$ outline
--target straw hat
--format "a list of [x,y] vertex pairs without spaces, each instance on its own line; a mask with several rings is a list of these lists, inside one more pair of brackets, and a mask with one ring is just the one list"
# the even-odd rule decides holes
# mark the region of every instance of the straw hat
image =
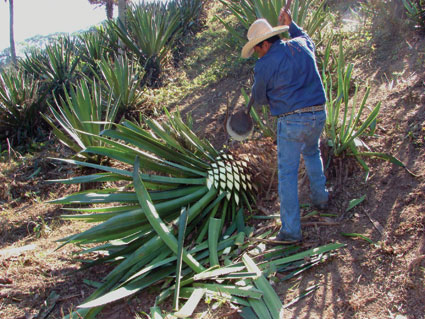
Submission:
[[241,54],[242,58],[249,58],[254,52],[254,47],[261,42],[273,36],[286,31],[289,29],[289,26],[282,26],[272,27],[266,19],[258,19],[251,25],[249,29],[247,34],[248,42],[243,48]]

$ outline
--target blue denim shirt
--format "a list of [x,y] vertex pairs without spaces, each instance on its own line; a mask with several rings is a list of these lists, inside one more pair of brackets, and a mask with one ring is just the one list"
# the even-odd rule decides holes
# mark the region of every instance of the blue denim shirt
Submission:
[[315,47],[313,41],[302,29],[292,22],[289,29],[289,32],[292,39],[287,41],[277,41],[272,45],[267,53],[261,58],[257,60],[254,71],[254,83],[252,89],[252,95],[256,105],[270,104],[271,114],[275,116],[306,107],[324,104],[326,101],[326,96],[322,81],[317,66],[315,56]]

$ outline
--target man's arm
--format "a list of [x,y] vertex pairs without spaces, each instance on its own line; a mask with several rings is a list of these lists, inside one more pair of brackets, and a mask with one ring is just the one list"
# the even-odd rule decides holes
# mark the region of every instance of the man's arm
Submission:
[[293,22],[288,4],[287,2],[287,5],[280,10],[280,13],[278,19],[278,25],[284,25],[289,26],[289,31],[291,38],[297,37],[299,36],[306,35],[306,33],[294,23]]
[[251,95],[251,99],[253,100],[254,105],[267,105],[268,103],[267,92],[267,85],[266,80],[267,76],[265,73],[269,72],[265,68],[264,70],[264,66],[257,64],[254,69],[254,83],[252,87]]
[[293,38],[302,36],[304,36],[309,43],[310,47],[313,51],[315,50],[315,46],[313,42],[307,33],[299,27],[296,23],[292,21],[291,13],[287,4],[286,6],[282,8],[279,15],[278,20],[279,25],[285,25],[289,26],[289,33],[292,39]]

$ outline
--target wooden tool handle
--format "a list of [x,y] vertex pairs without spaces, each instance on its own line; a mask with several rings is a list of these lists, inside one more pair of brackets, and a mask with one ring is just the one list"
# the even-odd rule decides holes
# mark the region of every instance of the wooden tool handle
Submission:
[[250,113],[250,111],[254,103],[254,100],[252,95],[251,95],[248,105],[247,109],[247,113],[245,113],[249,115]]
[[291,9],[290,8],[292,1],[293,0],[288,0],[286,1],[285,10]]
[[[283,14],[289,11],[291,6],[292,0],[287,0],[285,6],[281,8],[281,9],[279,13],[278,20],[278,25],[284,25],[284,21]],[[287,25],[289,25],[288,23]]]

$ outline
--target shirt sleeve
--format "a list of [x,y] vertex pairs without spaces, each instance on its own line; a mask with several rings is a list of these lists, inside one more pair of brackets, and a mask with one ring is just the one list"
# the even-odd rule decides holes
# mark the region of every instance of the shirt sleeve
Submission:
[[306,39],[308,47],[314,52],[315,51],[315,47],[314,43],[307,33],[294,22],[292,20],[292,22],[289,27],[289,33],[291,37],[291,38],[302,37]]
[[257,105],[264,105],[269,104],[269,102],[267,96],[267,84],[266,80],[267,78],[266,71],[262,65],[258,63],[255,67],[254,72],[254,83],[252,87],[252,96],[254,100],[254,104]]

